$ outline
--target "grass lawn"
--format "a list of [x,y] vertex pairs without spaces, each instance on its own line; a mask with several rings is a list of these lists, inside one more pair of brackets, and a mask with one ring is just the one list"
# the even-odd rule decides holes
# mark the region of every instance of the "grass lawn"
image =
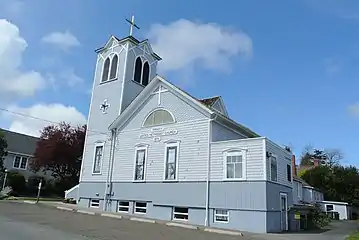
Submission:
[[359,231],[357,231],[351,234],[351,235],[346,238],[346,240],[359,240]]
[[[12,197],[8,200],[16,200],[31,201],[35,201],[38,199],[35,197]],[[62,198],[41,198],[40,196],[39,201],[61,201],[64,199]]]

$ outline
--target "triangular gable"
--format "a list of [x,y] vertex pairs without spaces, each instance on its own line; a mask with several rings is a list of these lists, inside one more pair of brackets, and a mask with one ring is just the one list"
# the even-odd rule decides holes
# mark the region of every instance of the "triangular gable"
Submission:
[[131,103],[123,112],[123,113],[116,118],[109,127],[110,130],[120,127],[123,124],[134,114],[135,110],[145,102],[158,87],[159,83],[169,90],[178,95],[182,97],[190,103],[194,108],[203,113],[207,115],[213,114],[213,111],[201,103],[196,99],[190,95],[175,86],[160,76],[156,76],[144,89]]
[[151,46],[151,43],[150,45],[147,39],[142,41],[139,44],[139,46],[142,46],[144,50],[154,57],[156,59],[159,61],[160,60],[162,60],[162,58],[154,52]]
[[114,44],[112,43],[116,43],[117,44],[118,42],[117,38],[113,36],[111,36],[108,40],[104,46],[96,50],[97,53],[99,53],[109,48]]
[[214,108],[218,110],[224,114],[226,116],[228,116],[228,112],[227,111],[223,100],[222,97],[220,97],[212,104],[212,108]]

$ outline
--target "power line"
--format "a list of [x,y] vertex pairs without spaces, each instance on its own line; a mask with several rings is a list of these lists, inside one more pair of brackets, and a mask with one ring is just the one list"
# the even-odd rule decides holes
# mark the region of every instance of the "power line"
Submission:
[[[41,118],[37,117],[31,115],[18,112],[9,110],[8,109],[2,108],[0,106],[0,111],[4,111],[12,114],[21,116],[27,118],[29,118],[41,121],[47,122],[52,124],[56,124],[57,125],[61,123],[57,122]],[[109,133],[108,133],[97,131],[86,129],[87,132],[89,132],[105,135],[109,135]]]

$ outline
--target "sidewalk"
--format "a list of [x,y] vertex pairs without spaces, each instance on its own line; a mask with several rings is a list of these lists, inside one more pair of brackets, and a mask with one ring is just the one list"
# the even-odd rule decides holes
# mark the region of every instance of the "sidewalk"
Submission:
[[[120,219],[142,222],[144,223],[161,224],[173,227],[180,227],[200,231],[204,231],[214,233],[230,235],[235,236],[243,236],[242,232],[230,230],[214,228],[210,227],[198,226],[180,222],[170,221],[164,221],[147,218],[143,217],[139,217],[135,215],[118,213],[116,212],[105,212],[100,209],[89,208],[81,207],[75,204],[71,204],[59,202],[53,202],[49,201],[43,202],[40,201],[37,205],[42,205],[40,206],[55,208],[62,211],[66,211],[71,212],[90,215],[113,218],[115,219],[122,220]],[[19,201],[28,204],[36,204],[36,202],[32,201]]]

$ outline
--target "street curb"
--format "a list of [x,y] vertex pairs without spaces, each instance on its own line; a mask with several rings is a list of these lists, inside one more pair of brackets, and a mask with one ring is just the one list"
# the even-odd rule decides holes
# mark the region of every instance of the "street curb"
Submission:
[[121,215],[109,214],[105,213],[101,213],[100,216],[107,217],[111,218],[122,219],[122,216]]
[[239,232],[225,230],[219,229],[209,228],[205,228],[204,231],[214,233],[223,234],[230,235],[239,236],[243,236],[243,233]]
[[95,215],[95,212],[92,212],[84,210],[76,210],[77,213],[80,213],[90,215]]
[[66,207],[57,206],[56,208],[60,210],[69,211],[74,211],[74,209]]
[[[133,221],[141,222],[146,223],[159,223],[168,226],[176,227],[180,227],[188,229],[204,231],[204,232],[222,234],[226,235],[239,236],[244,236],[242,232],[233,231],[221,229],[211,228],[205,228],[187,224],[185,224],[174,222],[158,221],[150,219],[145,218],[131,217],[125,217],[121,215],[119,215],[108,213],[100,213],[92,212],[84,210],[71,208],[70,207],[58,206],[46,204],[40,202],[38,204],[45,207],[56,208],[56,209],[70,212],[86,214],[94,216],[99,216],[120,219],[125,219]],[[29,201],[22,201],[22,203],[31,204],[36,204],[35,202]]]
[[156,223],[156,221],[154,220],[142,218],[131,217],[130,220],[133,221],[143,222],[150,223]]
[[36,202],[35,201],[25,200],[22,202],[29,204],[36,204]]
[[196,226],[185,224],[178,223],[172,222],[167,222],[169,223],[164,224],[168,226],[178,227],[197,230],[200,229]]

